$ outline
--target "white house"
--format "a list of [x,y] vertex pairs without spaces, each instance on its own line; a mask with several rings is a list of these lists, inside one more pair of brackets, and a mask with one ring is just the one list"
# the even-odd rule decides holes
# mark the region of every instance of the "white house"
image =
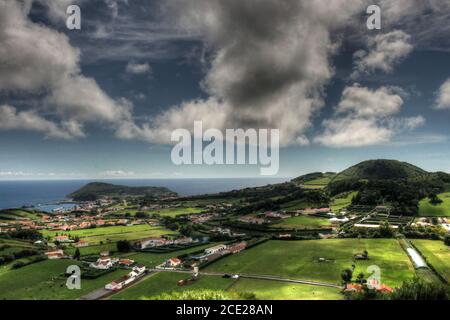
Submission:
[[90,264],[89,266],[92,268],[98,269],[101,270],[107,270],[113,267],[116,262],[117,264],[118,260],[118,259],[107,257],[100,257],[97,261]]
[[168,260],[167,259],[166,265],[171,267],[175,267],[179,266],[182,262],[180,259],[176,258],[172,258]]
[[220,244],[221,245],[217,245],[213,247],[205,249],[205,253],[208,254],[214,254],[222,251],[226,249],[227,247],[226,245]]

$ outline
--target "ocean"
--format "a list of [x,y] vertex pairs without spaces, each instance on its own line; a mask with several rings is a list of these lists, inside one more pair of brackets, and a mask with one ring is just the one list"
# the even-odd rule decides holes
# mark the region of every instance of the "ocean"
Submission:
[[132,179],[96,180],[73,180],[29,181],[0,181],[0,209],[14,208],[33,205],[33,206],[46,205],[65,200],[67,195],[75,191],[90,182],[104,182],[129,186],[157,186],[166,187],[182,196],[186,196],[217,193],[250,187],[265,186],[263,185],[279,183],[289,180],[288,178],[215,178],[211,179]]

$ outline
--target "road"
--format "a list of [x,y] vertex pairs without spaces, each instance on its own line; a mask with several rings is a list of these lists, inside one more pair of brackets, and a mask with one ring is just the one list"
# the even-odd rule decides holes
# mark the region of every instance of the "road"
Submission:
[[[100,300],[105,299],[117,293],[119,293],[114,291],[102,288],[94,291],[86,295],[81,297],[80,300]],[[157,274],[153,272],[150,272],[140,277],[135,281],[131,283],[130,284],[118,292],[120,292],[136,285],[155,274]]]

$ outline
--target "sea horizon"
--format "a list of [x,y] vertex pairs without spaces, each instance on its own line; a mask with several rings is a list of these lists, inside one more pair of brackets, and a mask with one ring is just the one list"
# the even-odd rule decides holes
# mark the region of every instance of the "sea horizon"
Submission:
[[246,177],[244,178],[163,178],[164,179],[154,178],[150,179],[144,178],[133,178],[83,179],[63,179],[41,180],[0,180],[0,210],[15,208],[19,208],[25,206],[36,206],[49,204],[69,200],[67,195],[77,190],[86,184],[94,182],[102,182],[120,184],[130,186],[145,186],[166,187],[182,196],[192,196],[224,192],[251,187],[255,187],[284,182],[292,178],[268,178],[260,177],[250,178]]

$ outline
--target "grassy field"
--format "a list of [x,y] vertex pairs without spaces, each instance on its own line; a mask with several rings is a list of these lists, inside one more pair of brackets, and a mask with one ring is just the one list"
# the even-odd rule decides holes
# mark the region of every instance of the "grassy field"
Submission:
[[322,177],[312,180],[306,182],[301,185],[305,188],[312,189],[321,189],[326,187],[329,183],[335,176],[335,174],[328,173],[324,173]]
[[421,253],[423,255],[424,255],[428,263],[432,265],[437,272],[442,276],[450,283],[450,247],[445,245],[442,241],[424,240],[412,240],[413,243]]
[[214,276],[200,277],[198,281],[190,285],[182,286],[178,286],[178,281],[189,278],[190,274],[184,274],[164,272],[160,272],[149,276],[147,279],[109,298],[113,300],[136,300],[145,297],[150,298],[162,293],[179,292],[187,290],[205,289],[214,290],[227,290],[236,280],[223,278]]
[[[206,271],[215,271],[235,273],[242,273],[272,275],[295,279],[314,280],[337,284],[341,282],[340,275],[343,269],[352,267],[352,263],[356,263],[355,276],[361,272],[366,273],[367,267],[374,264],[381,268],[382,275],[382,282],[393,287],[400,285],[404,280],[411,279],[414,275],[414,269],[409,259],[401,248],[396,240],[390,239],[331,239],[329,240],[299,241],[270,241],[229,257],[220,260],[207,267]],[[354,261],[352,256],[365,250],[369,251],[370,261]],[[324,258],[328,262],[320,262],[319,258]]]
[[439,216],[443,217],[447,216],[450,217],[450,192],[446,192],[446,193],[439,194],[438,197],[444,202],[438,205],[433,205],[430,203],[428,198],[421,200],[419,204],[419,215],[422,216]]
[[[116,243],[106,243],[108,244],[90,246],[81,248],[79,248],[81,256],[96,254],[98,254],[101,252],[110,251],[108,252],[117,251],[117,247]],[[64,250],[66,254],[72,255],[75,253],[76,249],[75,247],[71,247]]]
[[81,239],[92,244],[97,244],[109,242],[115,242],[119,240],[135,240],[150,237],[159,236],[165,234],[171,234],[175,233],[162,227],[155,227],[148,225],[136,225],[134,226],[117,226],[86,229],[70,231],[53,231],[43,230],[42,233],[44,237],[50,236],[52,239],[57,235],[70,235],[73,237],[77,236]]
[[281,220],[281,222],[274,225],[276,227],[296,228],[303,229],[301,228],[310,229],[314,229],[324,227],[328,227],[332,226],[328,219],[315,217],[303,216],[297,216],[299,217],[294,217],[286,219]]
[[118,270],[106,275],[93,280],[88,280],[82,279],[81,286],[81,290],[68,290],[65,284],[66,282],[64,275],[66,268],[70,265],[79,263],[72,260],[47,260],[42,262],[34,264],[15,270],[4,270],[0,272],[0,300],[5,299],[10,300],[14,299],[23,300],[56,300],[77,299],[84,295],[102,287],[113,280],[129,272],[125,270]]
[[281,207],[282,209],[290,211],[291,210],[297,210],[309,208],[313,205],[312,204],[304,201],[305,200],[295,200],[283,204]]
[[273,281],[242,279],[237,280],[231,279],[226,279],[215,276],[201,276],[198,281],[190,285],[180,287],[176,284],[180,280],[189,278],[189,274],[181,274],[161,272],[150,276],[142,282],[123,291],[111,297],[112,300],[134,300],[149,297],[156,296],[162,293],[179,292],[187,290],[205,289],[214,290],[220,290],[244,293],[254,293],[259,300],[338,300],[343,298],[338,289],[328,288],[297,284],[292,284]]
[[332,202],[330,206],[333,212],[338,212],[344,208],[350,205],[354,196],[356,196],[357,192],[352,192],[342,196],[334,197]]
[[157,214],[162,216],[173,217],[174,217],[185,214],[195,214],[200,213],[204,211],[204,209],[198,208],[186,207],[188,208],[169,208],[157,210],[147,211],[150,214]]
[[25,250],[37,250],[38,248],[31,243],[26,241],[22,241],[6,239],[0,239],[0,248],[4,246],[7,246],[2,249],[0,249],[0,256],[3,255],[13,254],[20,251]]
[[4,219],[7,220],[25,219],[23,218],[34,220],[38,219],[38,215],[37,213],[21,209],[10,209],[6,210],[0,210],[0,220]]
[[230,291],[241,292],[253,292],[258,300],[339,300],[343,299],[343,295],[341,294],[339,289],[333,288],[307,285],[264,280],[246,279],[240,279],[229,288]]

